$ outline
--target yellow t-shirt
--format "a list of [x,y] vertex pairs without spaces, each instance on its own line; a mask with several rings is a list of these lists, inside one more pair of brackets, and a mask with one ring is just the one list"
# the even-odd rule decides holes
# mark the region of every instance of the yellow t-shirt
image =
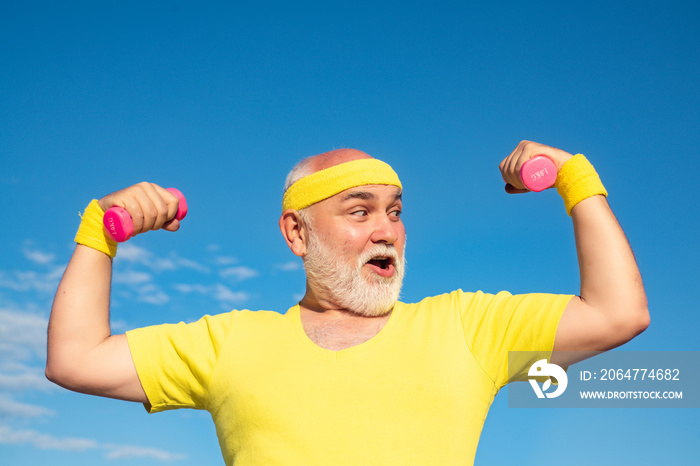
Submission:
[[150,413],[183,407],[209,410],[214,421],[226,465],[379,465],[472,464],[483,424],[494,395],[508,380],[508,351],[551,351],[558,322],[570,295],[528,294],[524,295],[468,293],[459,290],[411,304],[397,302],[385,327],[369,341],[341,351],[330,351],[317,346],[304,334],[297,305],[284,314],[267,311],[237,311],[203,318],[192,324],[170,324],[139,329],[126,333],[137,371],[150,403]]

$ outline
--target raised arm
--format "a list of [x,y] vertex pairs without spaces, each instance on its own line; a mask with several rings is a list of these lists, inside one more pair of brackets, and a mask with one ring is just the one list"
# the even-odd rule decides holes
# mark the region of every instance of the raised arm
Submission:
[[[106,253],[78,243],[59,285],[52,308],[49,323],[46,374],[47,378],[57,384],[74,391],[138,402],[148,401],[139,381],[125,335],[112,335],[109,320],[109,310],[112,264],[112,258]],[[179,228],[179,222],[174,219],[177,211],[178,201],[174,195],[159,186],[148,183],[141,183],[101,198],[97,203],[102,212],[113,206],[121,206],[130,213],[134,225],[134,235],[150,230],[163,229],[174,231]]]
[[[581,285],[580,295],[569,302],[559,323],[554,344],[554,351],[605,351],[624,344],[646,329],[649,324],[647,301],[640,273],[631,249],[624,233],[603,195],[593,195],[582,200],[574,205],[570,213],[572,218],[579,264]],[[523,163],[536,155],[546,155],[556,164],[559,175],[558,184],[560,184],[562,168],[573,156],[559,149],[524,140],[500,165],[507,191],[511,193],[526,192],[518,174]],[[580,158],[567,167],[567,174],[572,183],[578,183],[577,173],[571,169],[579,162]],[[584,174],[585,162],[580,170]]]

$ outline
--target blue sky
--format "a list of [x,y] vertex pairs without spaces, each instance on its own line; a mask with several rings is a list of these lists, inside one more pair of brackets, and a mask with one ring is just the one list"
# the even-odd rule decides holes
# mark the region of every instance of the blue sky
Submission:
[[[122,246],[115,262],[112,319],[115,332],[162,322],[186,321],[235,308],[285,310],[298,299],[305,283],[300,261],[288,251],[277,228],[284,176],[299,158],[341,147],[359,148],[394,165],[404,184],[404,220],[408,233],[408,270],[402,299],[410,301],[452,290],[577,293],[579,282],[570,221],[555,191],[509,197],[504,191],[497,164],[524,138],[587,154],[608,188],[610,203],[628,235],[644,277],[652,315],[652,326],[624,350],[698,351],[698,212],[695,187],[700,157],[700,43],[698,2],[644,2],[362,2],[4,2],[0,3],[0,196],[3,208],[0,263],[0,463],[11,465],[223,464],[208,414],[184,410],[148,416],[140,405],[73,394],[43,380],[46,324],[54,290],[72,251],[79,213],[91,199],[144,180],[179,188],[186,196],[191,210],[179,233],[153,232]],[[559,458],[569,464],[686,464],[697,459],[698,411],[677,409],[508,409],[505,393],[497,396],[483,431],[475,464],[532,464]]]

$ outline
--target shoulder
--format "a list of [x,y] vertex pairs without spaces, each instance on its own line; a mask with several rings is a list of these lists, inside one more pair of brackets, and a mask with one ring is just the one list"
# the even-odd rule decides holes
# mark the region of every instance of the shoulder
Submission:
[[496,294],[486,293],[480,291],[470,292],[466,292],[461,289],[458,289],[451,292],[441,294],[424,298],[418,302],[412,303],[401,303],[407,308],[435,309],[436,310],[451,307],[455,307],[463,310],[475,305],[492,303],[495,300],[499,300],[512,297],[512,294],[506,291],[502,291]]
[[285,314],[274,311],[266,310],[257,310],[253,311],[249,310],[243,310],[239,311],[233,311],[234,315],[233,317],[236,326],[260,326],[283,325],[285,321]]
[[223,338],[231,332],[235,327],[256,325],[256,323],[267,323],[282,319],[283,315],[273,311],[234,310],[217,314],[208,314],[190,322],[168,323],[138,328],[127,332],[130,341],[140,337],[152,337],[159,336],[169,338],[178,335],[188,335],[192,337],[196,335],[205,335],[211,338]]
[[447,314],[458,314],[466,325],[476,325],[476,323],[485,319],[502,319],[509,320],[509,315],[515,312],[524,312],[529,313],[534,311],[548,308],[555,304],[565,303],[566,298],[562,299],[556,295],[542,294],[525,294],[515,295],[507,291],[500,291],[496,293],[489,293],[481,291],[468,292],[458,289],[451,292],[428,297],[414,303],[401,303],[403,314],[426,318],[433,318]]
[[426,297],[417,302],[409,303],[405,303],[401,302],[397,304],[400,313],[409,319],[435,322],[447,319],[461,319],[461,315],[468,311],[474,301],[484,296],[484,293],[478,292],[465,292],[460,289],[454,291],[433,296]]

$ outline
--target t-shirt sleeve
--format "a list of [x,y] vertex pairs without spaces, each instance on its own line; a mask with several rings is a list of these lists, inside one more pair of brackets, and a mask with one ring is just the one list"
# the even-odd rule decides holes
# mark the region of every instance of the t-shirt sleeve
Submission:
[[[459,290],[458,295],[466,341],[471,351],[483,369],[491,378],[498,390],[508,382],[523,379],[532,363],[539,359],[551,357],[558,324],[564,310],[572,295],[560,295],[539,293],[514,295],[504,291],[494,295],[480,292],[466,293]],[[508,352],[533,352],[528,354]]]
[[222,347],[225,343],[230,329],[239,314],[238,310],[230,313],[204,317],[193,323],[166,324],[137,329],[127,332],[127,338],[138,376],[149,401],[145,406],[149,412],[156,412],[172,409],[183,408],[206,409],[208,394],[208,385]]

